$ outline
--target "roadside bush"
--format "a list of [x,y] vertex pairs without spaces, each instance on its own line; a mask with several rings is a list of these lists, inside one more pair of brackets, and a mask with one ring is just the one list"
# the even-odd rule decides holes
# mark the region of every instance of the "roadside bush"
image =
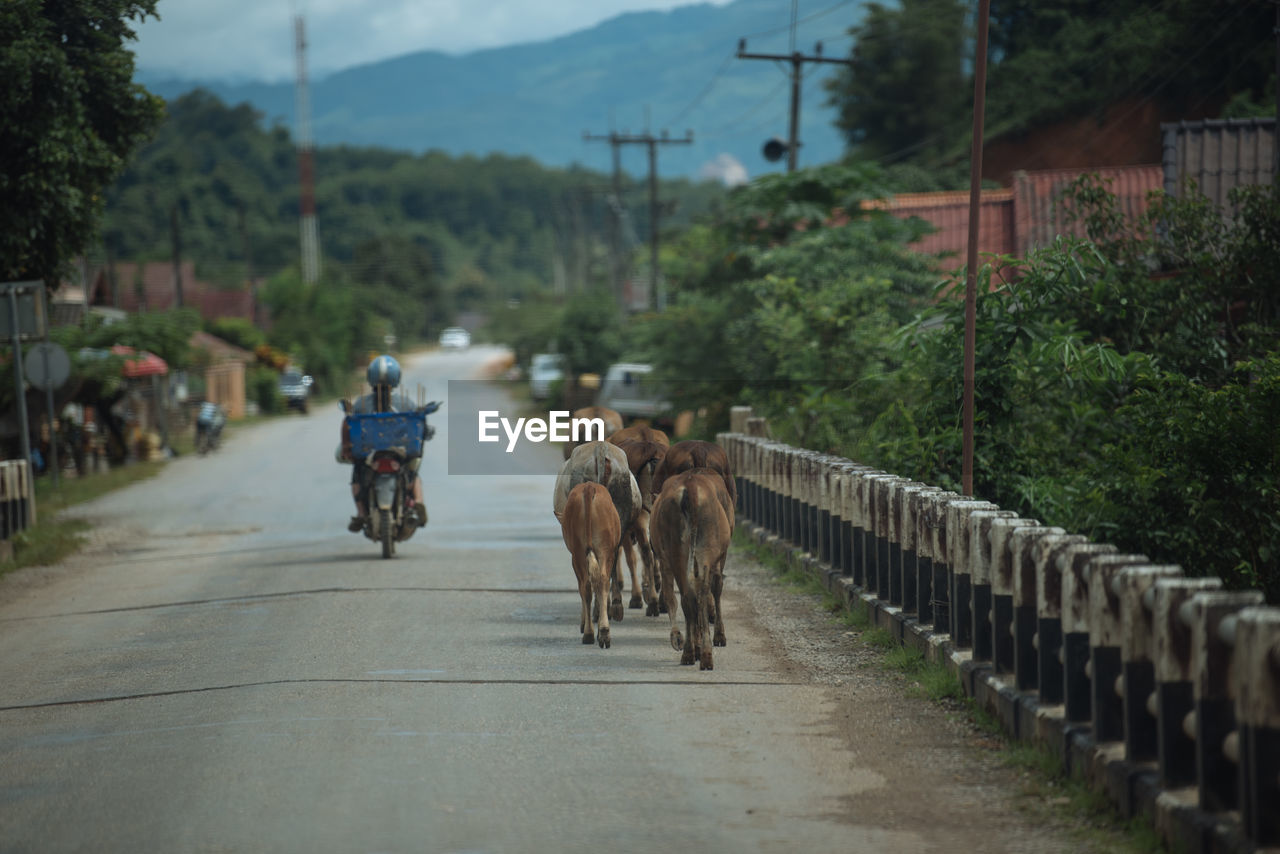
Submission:
[[256,366],[249,369],[246,378],[246,393],[248,398],[256,402],[261,413],[266,414],[278,413],[284,411],[284,402],[279,390],[279,374],[273,369],[263,366]]

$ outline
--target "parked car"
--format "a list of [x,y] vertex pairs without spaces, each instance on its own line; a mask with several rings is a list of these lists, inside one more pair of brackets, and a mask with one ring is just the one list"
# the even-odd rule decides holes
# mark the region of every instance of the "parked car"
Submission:
[[641,418],[654,423],[669,419],[670,405],[649,378],[653,369],[651,365],[638,363],[620,363],[609,366],[595,404],[617,411],[626,420]]
[[469,347],[470,343],[470,334],[466,329],[459,327],[450,327],[443,330],[440,336],[440,345],[446,349],[465,349]]
[[563,357],[559,354],[542,353],[533,355],[530,364],[529,372],[530,394],[535,401],[545,400],[549,397],[552,384],[563,379]]
[[299,369],[291,367],[282,372],[279,382],[279,389],[288,409],[296,409],[306,415],[308,409],[308,401],[313,379],[310,375],[303,374]]

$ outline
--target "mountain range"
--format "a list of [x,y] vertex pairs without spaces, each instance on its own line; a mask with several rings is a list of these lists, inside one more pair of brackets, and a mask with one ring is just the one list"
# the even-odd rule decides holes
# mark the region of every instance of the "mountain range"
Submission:
[[[790,4],[776,0],[736,0],[725,5],[697,4],[662,12],[628,13],[556,39],[454,55],[428,50],[342,70],[310,82],[312,129],[315,144],[365,146],[420,152],[435,149],[456,155],[499,153],[529,157],[551,167],[577,164],[607,172],[612,162],[608,143],[584,140],[584,134],[668,132],[674,140],[692,131],[693,143],[660,146],[658,168],[663,176],[714,177],[730,182],[785,168],[785,162],[769,163],[760,151],[767,138],[787,136],[790,65],[735,57],[739,39],[746,36],[748,52],[790,54]],[[202,87],[230,104],[249,102],[268,123],[294,127],[295,88],[292,83],[240,83],[155,76],[142,68],[136,78],[151,91],[168,99]],[[806,64],[801,100],[801,167],[837,160],[844,148],[822,82],[836,65]],[[861,17],[860,6],[847,0],[798,21],[794,48],[811,55],[820,39],[828,57],[846,56],[851,42],[846,30]],[[623,170],[638,178],[647,172],[645,145],[627,145],[621,153]]]

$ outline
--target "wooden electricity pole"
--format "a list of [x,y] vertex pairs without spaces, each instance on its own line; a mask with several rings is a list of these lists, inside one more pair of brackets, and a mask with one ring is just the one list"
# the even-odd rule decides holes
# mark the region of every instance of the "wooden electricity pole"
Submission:
[[[694,141],[692,131],[687,131],[683,138],[671,138],[664,129],[658,137],[647,132],[643,134],[621,134],[613,132],[607,135],[594,135],[584,133],[584,141],[608,141],[614,149],[614,172],[615,194],[619,185],[620,165],[619,150],[622,145],[633,144],[643,144],[648,148],[650,211],[649,239],[650,249],[650,286],[649,301],[651,310],[658,311],[660,307],[658,288],[658,238],[659,204],[657,194],[657,146],[671,144],[690,144]],[[618,226],[620,232],[621,226],[619,221]]]

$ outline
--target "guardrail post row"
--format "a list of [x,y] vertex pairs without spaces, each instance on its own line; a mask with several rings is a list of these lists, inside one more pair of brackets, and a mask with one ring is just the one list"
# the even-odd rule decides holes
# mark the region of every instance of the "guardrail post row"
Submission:
[[[968,558],[957,562],[957,572],[968,573],[970,595],[969,608],[973,654],[974,660],[992,662],[997,672],[1010,672],[1012,668],[1011,638],[1009,638],[1008,663],[1003,669],[998,665],[1000,648],[992,627],[999,611],[994,602],[999,564],[1008,562],[1004,555],[1005,537],[991,537],[997,523],[1002,526],[1015,521],[1021,524],[1033,524],[1033,520],[1020,520],[1016,512],[1007,510],[979,510],[970,514],[963,536],[967,536],[968,546],[964,553]],[[1012,602],[1012,584],[1009,585],[1008,603]]]
[[1031,526],[1012,529],[1007,547],[1013,570],[1012,622],[1010,628],[1013,651],[1013,670],[1016,688],[1021,691],[1033,691],[1038,688],[1039,678],[1037,643],[1038,626],[1037,605],[1037,591],[1039,584],[1036,555],[1040,543],[1047,538],[1066,535],[1065,529],[1049,526]]
[[1181,606],[1198,593],[1221,589],[1221,580],[1216,578],[1162,578],[1156,580],[1147,595],[1152,601],[1152,639],[1156,686],[1154,706],[1157,723],[1157,760],[1162,784],[1168,788],[1178,788],[1196,783],[1196,748],[1192,733],[1188,733],[1184,723],[1195,709],[1192,669],[1191,626],[1180,617]]
[[949,502],[946,520],[949,570],[947,587],[950,606],[948,618],[953,645],[959,650],[973,647],[972,580],[970,566],[970,540],[969,517],[972,512],[1000,510],[994,503],[964,497],[964,500]]
[[1232,668],[1234,661],[1231,626],[1236,624],[1236,614],[1245,608],[1264,603],[1261,591],[1205,592],[1196,594],[1180,608],[1180,616],[1191,625],[1195,708],[1192,719],[1196,753],[1197,778],[1200,808],[1215,812],[1235,809],[1238,805],[1239,769],[1228,751],[1228,740],[1236,734],[1237,723]]
[[1157,580],[1183,577],[1183,568],[1174,565],[1133,567],[1122,571],[1112,581],[1120,601],[1123,690],[1122,698],[1124,725],[1125,757],[1131,761],[1144,762],[1158,759],[1158,707],[1155,696],[1156,683],[1154,657],[1154,592],[1148,596]]
[[1116,546],[1108,544],[1086,544],[1069,548],[1058,558],[1058,567],[1061,574],[1061,591],[1063,634],[1062,658],[1064,679],[1063,697],[1065,721],[1072,723],[1088,723],[1092,715],[1092,670],[1089,628],[1089,589],[1092,576],[1092,561],[1099,556],[1117,554]]
[[834,482],[834,462],[836,458],[828,455],[820,455],[817,461],[817,483],[819,503],[817,516],[819,543],[818,548],[819,552],[818,557],[824,566],[830,567],[835,563],[838,569],[838,544],[833,544],[832,538],[833,522],[833,509],[838,519],[838,509],[833,502]]
[[1248,837],[1259,847],[1280,845],[1280,697],[1280,608],[1247,608],[1239,614],[1236,632],[1235,665],[1235,688],[1240,739],[1239,764],[1239,795],[1243,826]]
[[1122,685],[1123,670],[1120,601],[1113,581],[1120,572],[1131,566],[1149,566],[1152,562],[1144,556],[1130,555],[1103,555],[1091,561],[1092,576],[1088,586],[1092,716],[1093,733],[1096,742],[1122,741],[1124,737],[1124,706],[1118,687]]
[[1035,606],[1036,628],[1032,643],[1037,658],[1036,665],[1037,674],[1036,685],[1040,702],[1045,705],[1063,704],[1064,696],[1063,629],[1062,614],[1062,574],[1057,558],[1070,547],[1088,544],[1088,538],[1082,535],[1056,534],[1042,537],[1037,541],[1033,556],[1036,578]]

